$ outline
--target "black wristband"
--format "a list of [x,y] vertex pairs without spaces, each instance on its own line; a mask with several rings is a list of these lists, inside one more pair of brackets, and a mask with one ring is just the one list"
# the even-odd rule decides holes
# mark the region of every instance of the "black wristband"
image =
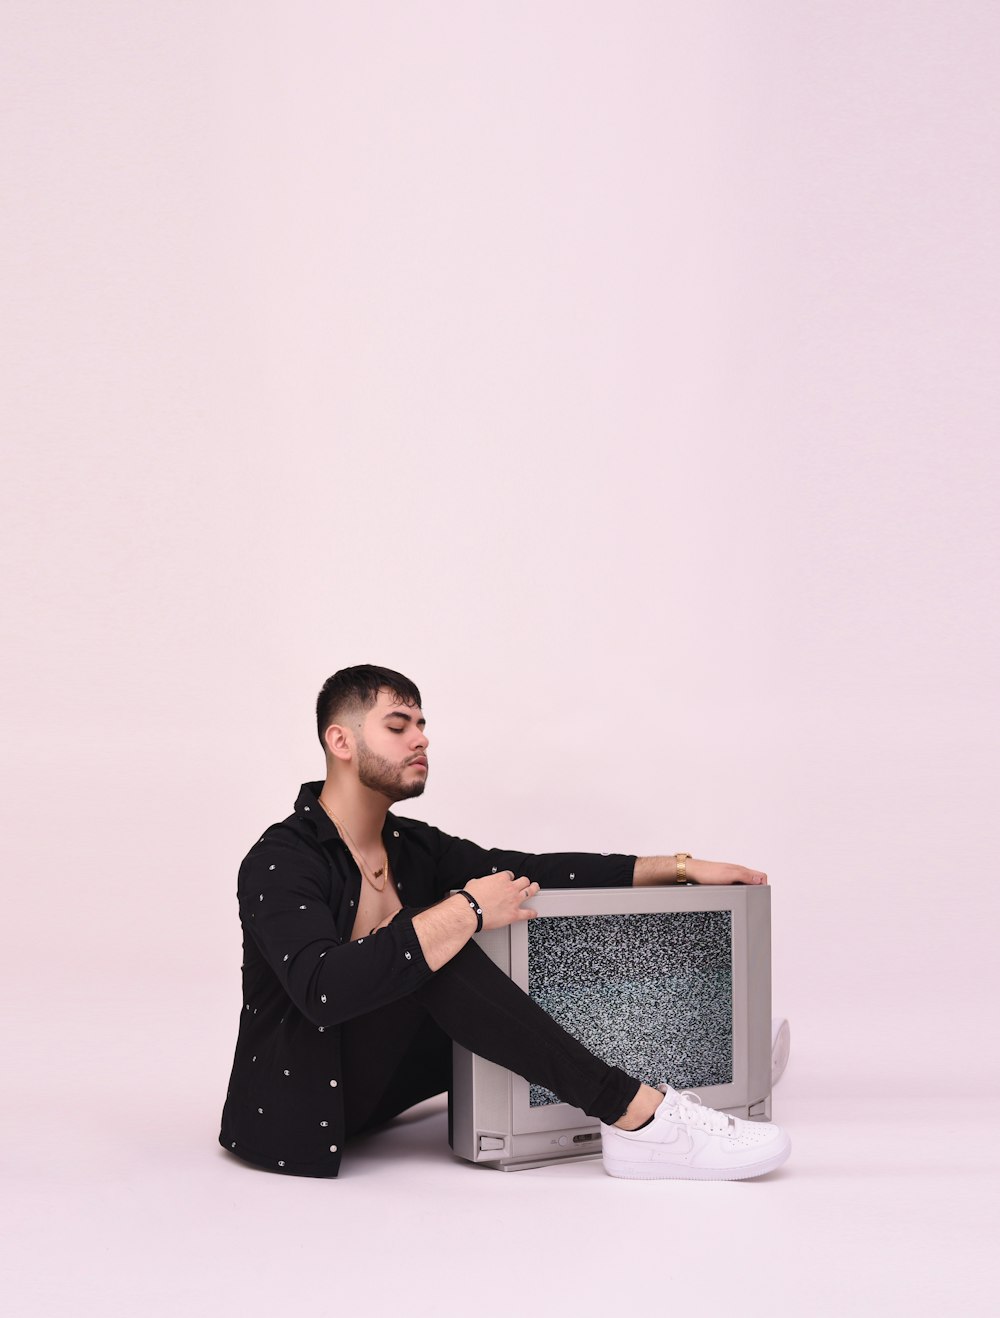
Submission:
[[468,893],[465,889],[460,889],[457,894],[466,898],[472,907],[476,915],[477,919],[476,933],[480,932],[483,927],[483,913],[482,909],[472,894]]

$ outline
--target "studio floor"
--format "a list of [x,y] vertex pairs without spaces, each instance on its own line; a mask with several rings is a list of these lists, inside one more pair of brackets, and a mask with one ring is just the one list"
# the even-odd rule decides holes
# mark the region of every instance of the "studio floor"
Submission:
[[6,1143],[3,1240],[9,1253],[6,1312],[16,1315],[239,1315],[246,1318],[302,1313],[484,1314],[627,1314],[634,1311],[680,1314],[995,1314],[997,1288],[988,1268],[996,1229],[997,1152],[978,1096],[939,1099],[917,1091],[895,1099],[864,1083],[832,1085],[793,1031],[792,1061],[774,1092],[774,1118],[792,1134],[793,1154],[782,1168],[757,1180],[723,1183],[622,1181],[606,1176],[599,1160],[506,1174],[465,1164],[448,1148],[446,1098],[434,1098],[349,1146],[336,1181],[286,1177],[249,1168],[215,1142],[227,1074],[211,1038],[201,1038],[202,1063],[182,1065],[178,1034],[145,1030],[105,1013],[76,1020],[56,1082],[42,1082],[43,1059],[23,1041],[20,1085],[15,1077]]

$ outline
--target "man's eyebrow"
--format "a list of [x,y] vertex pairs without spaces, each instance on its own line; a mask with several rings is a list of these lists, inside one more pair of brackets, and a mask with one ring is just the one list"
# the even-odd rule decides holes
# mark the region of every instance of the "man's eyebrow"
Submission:
[[[383,721],[390,718],[400,718],[407,722],[413,721],[411,715],[398,711],[393,711],[383,716]],[[426,718],[422,717],[417,721],[417,726],[426,725]]]

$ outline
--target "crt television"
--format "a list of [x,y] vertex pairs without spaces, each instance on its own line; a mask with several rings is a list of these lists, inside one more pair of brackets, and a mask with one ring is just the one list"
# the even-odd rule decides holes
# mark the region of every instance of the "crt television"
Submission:
[[[493,961],[571,1034],[602,1059],[653,1085],[666,1082],[679,1090],[693,1090],[706,1105],[746,1119],[771,1119],[771,1015],[770,890],[768,885],[656,886],[541,890],[530,902],[539,917],[473,936]],[[449,1142],[456,1156],[507,1172],[600,1155],[600,1122],[540,1086],[454,1043]]]

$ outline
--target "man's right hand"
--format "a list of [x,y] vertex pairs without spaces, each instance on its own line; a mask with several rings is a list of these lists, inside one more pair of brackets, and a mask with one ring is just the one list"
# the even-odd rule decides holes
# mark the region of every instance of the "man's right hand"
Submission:
[[540,889],[540,885],[524,876],[516,879],[512,871],[502,871],[471,880],[464,885],[467,892],[475,898],[483,912],[483,929],[500,928],[519,921],[537,918],[538,911],[520,906],[523,901],[534,896]]

